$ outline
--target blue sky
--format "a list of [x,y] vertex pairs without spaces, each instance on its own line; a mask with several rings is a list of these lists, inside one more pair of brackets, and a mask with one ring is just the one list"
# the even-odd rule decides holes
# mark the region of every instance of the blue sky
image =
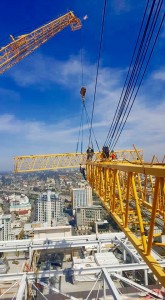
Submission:
[[[11,34],[16,37],[22,34],[28,33],[71,10],[81,19],[87,14],[88,19],[83,22],[82,30],[72,32],[69,26],[59,33],[26,58],[21,61],[0,76],[0,138],[1,142],[0,153],[0,168],[2,170],[13,170],[13,157],[18,155],[75,152],[77,144],[81,110],[81,104],[80,89],[82,85],[81,50],[83,54],[84,85],[87,87],[86,106],[90,117],[93,101],[96,71],[103,5],[103,1],[89,0],[65,0],[61,1],[33,0],[16,1],[6,0],[1,3],[0,20],[0,45],[5,46],[10,42],[9,35]],[[100,148],[104,143],[119,99],[126,75],[141,21],[146,2],[142,0],[137,1],[125,0],[108,0],[107,7],[97,89],[93,126]],[[143,148],[146,160],[150,160],[154,153],[161,159],[165,153],[165,96],[164,92],[165,82],[165,63],[164,59],[165,47],[165,26],[161,32],[145,78],[125,128],[115,149],[132,149],[133,143],[138,148]],[[84,130],[84,152],[88,143],[89,131]]]

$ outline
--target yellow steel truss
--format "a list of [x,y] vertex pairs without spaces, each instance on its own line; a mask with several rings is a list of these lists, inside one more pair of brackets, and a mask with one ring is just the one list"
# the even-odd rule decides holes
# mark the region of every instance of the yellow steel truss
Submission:
[[31,53],[41,45],[51,38],[56,34],[62,30],[67,26],[70,25],[72,30],[75,30],[81,28],[81,21],[70,11],[64,15],[41,27],[28,34],[23,35],[19,37],[15,41],[14,37],[11,36],[12,40],[12,42],[6,46],[1,48],[0,51],[0,74],[2,73]]
[[[14,171],[17,172],[31,172],[36,171],[51,170],[69,168],[77,168],[82,164],[86,164],[86,160],[87,156],[86,153],[65,153],[63,154],[53,154],[39,155],[17,156],[14,159]],[[133,150],[120,150],[116,152],[118,159],[118,161],[122,160],[126,160],[130,161],[135,160],[137,159],[137,155],[135,151]],[[98,152],[94,154],[93,161],[97,162],[101,160],[101,153]],[[142,158],[143,158],[143,154],[142,150],[138,150],[138,155]]]
[[[164,237],[165,231],[165,164],[148,164],[136,162],[116,161],[117,162],[110,161],[112,162],[87,162],[87,179],[92,188],[97,194],[105,207],[119,226],[129,239],[163,286],[165,286],[165,271],[159,264],[154,257],[153,248],[155,245],[164,247],[164,243],[162,241],[162,237]],[[160,237],[160,243],[155,243],[154,239]],[[160,233],[156,235],[155,228],[160,228]]]
[[[158,263],[153,253],[153,247],[164,247],[165,243],[163,241],[165,230],[165,164],[157,162],[155,165],[153,161],[149,164],[143,162],[143,154],[142,150],[126,150],[122,151],[116,151],[117,156],[117,160],[103,160],[101,153],[96,153],[91,161],[86,159],[86,153],[76,153],[38,155],[20,156],[15,157],[15,172],[28,172],[46,170],[53,170],[59,168],[77,168],[81,164],[86,164],[87,179],[92,188],[97,194],[105,207],[119,226],[129,239],[163,286],[165,286],[165,271]],[[155,232],[156,225],[160,231],[159,234]]]

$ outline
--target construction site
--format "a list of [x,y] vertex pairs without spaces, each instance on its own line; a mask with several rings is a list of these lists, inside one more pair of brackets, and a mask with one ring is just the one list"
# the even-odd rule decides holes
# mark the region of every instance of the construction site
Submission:
[[[101,204],[116,223],[120,230],[104,233],[100,233],[96,230],[95,234],[74,236],[69,228],[60,227],[52,234],[44,233],[43,227],[33,238],[0,241],[0,299],[26,299],[116,299],[165,299],[165,155],[160,159],[154,154],[150,161],[145,161],[143,150],[138,148],[136,139],[129,149],[120,149],[116,146],[124,128],[146,72],[160,33],[164,25],[164,0],[147,1],[133,54],[121,95],[109,130],[104,144],[99,149],[94,131],[93,120],[102,44],[107,1],[103,1],[103,9],[96,75],[95,89],[91,117],[89,117],[86,106],[86,96],[87,90],[83,83],[78,93],[82,103],[81,117],[79,131],[79,135],[76,152],[70,153],[65,148],[65,153],[53,154],[28,154],[14,157],[14,170],[16,174],[23,173],[65,169],[79,169],[84,181],[88,182],[94,194],[98,196]],[[16,38],[11,35],[11,42],[0,49],[0,74],[4,73],[49,40],[70,25],[72,31],[81,30],[83,25],[81,20],[70,10],[65,14],[29,33]],[[85,151],[81,148],[85,123],[89,134],[89,139]],[[93,151],[94,145],[98,150]]]

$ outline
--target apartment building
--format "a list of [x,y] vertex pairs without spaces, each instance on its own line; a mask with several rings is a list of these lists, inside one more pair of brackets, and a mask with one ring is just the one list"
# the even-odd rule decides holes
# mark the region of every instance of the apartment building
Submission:
[[36,211],[35,215],[36,221],[43,223],[47,223],[47,226],[54,226],[58,225],[58,220],[62,218],[61,217],[63,214],[63,204],[61,199],[58,194],[53,193],[55,192],[47,191],[46,193],[42,193],[37,200],[36,207]]
[[77,188],[72,189],[72,200],[73,210],[74,210],[80,207],[92,206],[93,202],[92,195],[92,188],[88,185]]

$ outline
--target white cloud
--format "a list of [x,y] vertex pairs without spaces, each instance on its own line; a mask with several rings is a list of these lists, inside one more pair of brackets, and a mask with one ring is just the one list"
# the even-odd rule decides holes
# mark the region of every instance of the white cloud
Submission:
[[119,14],[120,13],[126,12],[130,11],[131,7],[130,3],[128,2],[130,1],[122,0],[113,0],[111,5],[114,11],[115,12]]
[[28,57],[24,60],[17,67],[12,69],[12,71],[8,71],[7,75],[13,78],[16,83],[20,86],[25,87],[32,86],[36,86],[43,89],[47,88],[48,85],[52,83],[56,83],[64,86],[68,86],[71,82],[73,85],[73,78],[77,77],[80,81],[81,79],[80,75],[81,71],[81,67],[80,62],[77,57],[72,57],[67,61],[58,61],[51,57],[42,55],[34,52],[33,57]]
[[[0,151],[4,158],[1,162],[1,169],[4,169],[7,156],[46,153],[75,152],[78,134],[80,120],[79,116],[69,119],[65,115],[64,119],[57,123],[51,124],[39,121],[28,121],[22,120],[11,114],[0,115],[0,134],[8,137],[6,144],[6,152],[5,149],[5,139]],[[132,148],[132,144],[135,144],[137,148],[143,148],[146,154],[145,157],[150,160],[152,155],[155,154],[161,158],[165,152],[165,143],[164,139],[165,133],[164,119],[165,105],[165,99],[161,94],[161,102],[158,94],[156,100],[153,95],[153,91],[148,88],[147,81],[141,88],[142,92],[138,95],[126,126],[117,144],[117,148]],[[93,126],[100,148],[104,143],[116,109],[124,81],[126,70],[113,69],[100,67],[97,90],[93,123]],[[38,62],[38,66],[29,65],[29,71],[18,69],[10,75],[21,85],[30,85],[34,83],[42,86],[43,81],[47,80],[47,84],[53,81],[72,91],[72,94],[77,83],[77,78],[81,78],[81,67],[78,57],[71,57],[67,62],[60,62],[53,59],[41,56]],[[84,75],[88,83],[86,105],[90,117],[93,100],[95,81],[96,66],[91,64],[84,65]],[[162,78],[159,74],[163,74],[163,69],[155,71],[148,81],[154,87],[155,85],[155,79],[157,79],[157,86],[163,84]],[[84,133],[84,150],[88,143],[89,133],[86,129]],[[49,77],[47,78],[46,68],[49,69]],[[60,72],[60,76],[55,76],[55,72]],[[34,78],[29,77],[32,71]]]
[[4,102],[8,102],[10,101],[15,102],[20,101],[20,97],[19,93],[16,92],[10,89],[2,88],[0,88],[0,93],[1,103],[2,101]]
[[158,80],[160,80],[165,81],[165,69],[161,69],[153,73],[153,79]]

